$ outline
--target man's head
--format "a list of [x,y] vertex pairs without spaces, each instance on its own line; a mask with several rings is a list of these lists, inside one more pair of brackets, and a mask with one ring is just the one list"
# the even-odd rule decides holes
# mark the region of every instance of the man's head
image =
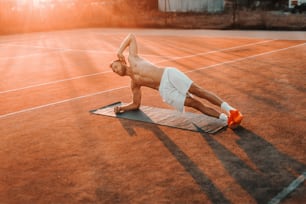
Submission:
[[120,60],[117,60],[113,61],[110,65],[110,69],[111,67],[112,71],[121,76],[125,76],[127,71],[127,67],[126,63],[125,63]]

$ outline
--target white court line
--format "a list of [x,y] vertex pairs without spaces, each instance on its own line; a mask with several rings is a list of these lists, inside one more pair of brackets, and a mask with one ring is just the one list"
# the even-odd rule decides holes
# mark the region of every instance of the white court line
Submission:
[[[21,42],[22,44],[19,44],[18,41],[15,43],[6,43],[0,44],[0,47],[6,46],[15,47],[22,47],[30,49],[33,48],[42,49],[46,49],[62,51],[67,51],[84,52],[97,52],[107,54],[112,54],[116,53],[117,49],[117,47],[113,46],[111,46],[115,49],[112,51],[97,50],[81,49],[72,48],[54,47],[49,47],[45,46],[31,45],[25,44],[22,42]],[[102,45],[107,43],[107,41],[101,41],[100,45],[101,44]]]
[[[9,114],[0,115],[0,119],[2,119],[11,116],[39,109],[55,105],[64,103],[93,96],[101,94],[106,93],[113,91],[118,90],[125,88],[129,88],[129,86],[124,86],[120,87],[103,91],[90,94],[72,98],[56,102],[30,108],[21,110],[19,111],[8,113]],[[254,58],[260,56],[266,55],[278,52],[283,51],[294,48],[304,46],[306,45],[306,43],[301,43],[303,44],[300,44],[292,46],[285,48],[279,49],[272,51],[267,52],[251,56],[225,62],[217,64],[218,65],[204,67],[194,70],[186,72],[184,73],[188,73],[197,71],[202,70],[208,68],[219,66],[225,64],[233,63],[239,61],[241,61],[247,59]]]
[[5,91],[0,91],[0,94],[4,94],[5,93],[18,91],[27,89],[32,88],[34,88],[42,86],[54,84],[63,82],[73,80],[89,77],[90,77],[103,74],[113,72],[111,71],[103,71],[105,72],[100,72],[92,74],[85,75],[74,77],[67,79],[58,80],[49,82],[43,83],[36,85],[32,85],[20,88],[12,89]]
[[[39,46],[16,44],[5,44],[6,46],[17,47],[31,48],[44,49],[49,49],[59,51],[65,51],[84,52],[97,52],[105,54],[112,54],[116,53],[116,50],[112,51],[94,50],[83,49],[67,48],[53,47]],[[251,43],[243,45],[237,46],[230,48],[226,48],[213,51],[206,52],[200,53],[193,55],[189,55],[182,57],[168,57],[172,60],[188,58],[190,57],[203,55],[217,52],[229,50],[249,46],[270,42],[275,40],[266,40],[264,41],[263,41],[255,43]],[[35,54],[24,55],[22,56],[6,57],[0,58],[0,60],[10,59],[19,58],[23,58],[25,57],[39,55],[39,53],[35,53]],[[144,56],[154,56],[161,57],[161,55],[159,55],[141,54]],[[167,60],[162,60],[164,61],[160,61],[160,62],[169,61]],[[43,52],[42,52],[41,54],[47,54]],[[0,45],[0,46],[4,46],[2,45]]]
[[19,111],[8,113],[9,114],[0,115],[0,119],[8,117],[14,115],[22,113],[28,112],[39,109],[44,108],[51,106],[60,104],[73,101],[76,100],[93,96],[109,92],[119,90],[125,88],[129,88],[129,86],[123,86],[116,88],[107,90],[94,93],[81,96],[68,99],[67,99],[60,101],[51,103],[38,106],[37,106],[30,108],[24,109]]
[[297,188],[305,181],[306,177],[306,172],[303,172],[298,178],[291,182],[289,186],[285,188],[271,200],[267,203],[270,204],[278,204],[286,197]]
[[46,39],[49,37],[38,36],[38,38],[36,37],[32,39],[27,38],[21,39],[6,39],[8,40],[2,39],[0,37],[0,46],[4,46],[8,44],[9,43],[17,43],[28,42],[40,40]]
[[[188,55],[181,57],[177,57],[171,58],[171,61],[174,60],[183,59],[197,56],[201,56],[210,54],[220,52],[226,51],[234,49],[241,48],[245,47],[250,46],[261,44],[273,41],[275,40],[265,40],[267,41],[263,41],[255,43],[251,43],[243,45],[233,47],[229,48],[220,49],[206,52],[194,54],[192,55]],[[170,61],[170,60],[165,59],[167,60],[163,60],[157,62],[160,63],[166,61]]]
[[[48,82],[40,84],[27,86],[25,87],[12,89],[4,91],[0,91],[0,94],[18,91],[23,90],[30,88],[40,87],[41,86],[53,84],[68,81],[82,78],[87,77],[95,76],[101,74],[109,73],[112,71],[104,71],[106,72],[102,72],[91,74],[70,78],[59,80]],[[251,43],[243,45],[235,46],[233,47],[216,50],[201,53],[197,53],[197,54],[180,57],[176,57],[164,60],[157,61],[156,64],[167,61],[172,61],[189,57],[200,56],[209,54],[214,53],[230,50],[244,47],[256,45],[261,44],[272,41],[274,40],[267,40],[265,41],[258,42],[254,43]],[[147,55],[141,55],[144,56],[149,56]]]
[[[116,50],[112,51],[96,50],[81,49],[69,48],[54,47],[38,46],[21,45],[13,44],[9,44],[6,46],[15,47],[22,47],[30,49],[32,48],[43,49],[47,49],[57,51],[68,51],[85,52],[96,52],[108,54],[112,54],[116,53]],[[8,58],[10,58],[9,56]]]
[[[57,52],[59,52],[59,50],[55,50],[57,51],[51,51],[41,52],[25,55],[16,56],[10,57],[1,57],[0,60],[7,60],[12,59],[25,58],[39,55],[43,55],[52,53]],[[63,52],[67,50],[61,50]]]
[[306,43],[301,43],[303,44],[300,44],[288,47],[266,52],[259,54],[254,55],[246,57],[240,58],[233,60],[228,61],[219,63],[217,64],[212,65],[199,68],[197,68],[197,69],[185,72],[186,73],[188,73],[202,70],[219,66],[223,65],[237,62],[253,58],[257,57],[274,53],[287,50],[290,49],[303,46],[306,45]]
[[[59,48],[61,47],[56,48],[52,47],[36,46],[18,45],[14,44],[10,44],[6,46],[17,47],[22,47],[30,49],[33,48],[42,49],[46,49],[55,50],[49,52],[54,52],[58,51],[59,52],[69,52],[67,51],[76,52],[88,52],[104,54],[109,54],[113,55],[118,51],[115,49],[112,51],[97,50],[92,49],[92,50],[87,49],[83,49],[65,48]],[[21,56],[5,57],[0,58],[0,60],[13,59],[17,58],[30,57],[36,55],[50,53],[48,52],[40,52],[42,53],[37,53],[26,55]],[[162,55],[143,54],[141,55],[146,56],[161,57],[165,57]],[[168,57],[172,58],[174,57],[170,56]]]

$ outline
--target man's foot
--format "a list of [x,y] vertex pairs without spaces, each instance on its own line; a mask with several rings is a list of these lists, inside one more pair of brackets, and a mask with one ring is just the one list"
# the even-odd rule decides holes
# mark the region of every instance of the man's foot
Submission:
[[230,110],[230,114],[228,118],[228,127],[232,129],[233,129],[237,128],[240,124],[243,118],[243,115],[237,110]]

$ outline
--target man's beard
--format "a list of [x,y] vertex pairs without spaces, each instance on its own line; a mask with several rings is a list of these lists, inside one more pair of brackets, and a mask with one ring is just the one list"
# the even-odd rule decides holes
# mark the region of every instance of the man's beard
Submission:
[[121,76],[125,76],[126,75],[127,67],[125,64],[121,64],[121,70],[119,74]]

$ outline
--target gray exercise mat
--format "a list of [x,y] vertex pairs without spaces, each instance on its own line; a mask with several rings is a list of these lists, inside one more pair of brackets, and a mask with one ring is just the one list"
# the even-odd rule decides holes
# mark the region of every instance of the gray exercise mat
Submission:
[[188,130],[193,131],[203,131],[209,133],[215,133],[228,125],[226,122],[221,120],[201,114],[187,112],[183,113],[178,112],[175,110],[166,109],[154,107],[145,106],[141,106],[139,110],[134,111],[130,111],[118,114],[114,114],[114,107],[125,104],[118,102],[103,107],[96,110],[90,111],[91,113],[101,115],[132,120],[139,121],[176,128]]

